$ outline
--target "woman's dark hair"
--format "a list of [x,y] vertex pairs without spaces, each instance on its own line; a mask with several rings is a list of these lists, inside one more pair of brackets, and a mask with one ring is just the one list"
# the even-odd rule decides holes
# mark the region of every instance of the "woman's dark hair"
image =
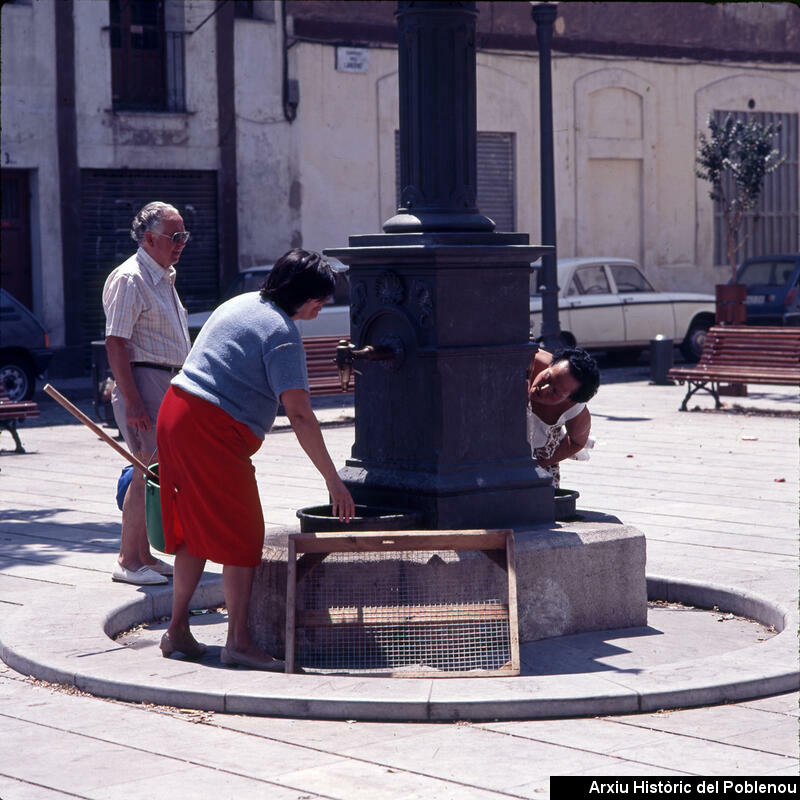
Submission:
[[320,253],[296,248],[286,253],[277,260],[260,289],[262,298],[270,300],[282,309],[287,315],[292,316],[307,300],[327,298],[333,295],[335,283],[334,271]]
[[600,381],[599,371],[595,359],[584,350],[579,348],[563,348],[553,353],[552,360],[552,366],[561,361],[568,361],[571,375],[581,384],[570,396],[571,401],[584,403],[588,402],[597,392]]

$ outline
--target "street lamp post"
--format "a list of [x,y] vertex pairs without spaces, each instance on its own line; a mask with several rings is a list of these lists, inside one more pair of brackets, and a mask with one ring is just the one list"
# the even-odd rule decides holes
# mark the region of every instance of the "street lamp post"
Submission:
[[558,314],[558,282],[557,269],[554,162],[552,106],[551,49],[554,22],[557,15],[557,5],[549,3],[532,4],[531,12],[536,28],[539,56],[540,145],[541,223],[542,244],[553,247],[541,256],[540,289],[542,297],[542,320],[541,341],[545,348],[552,351],[562,346],[561,332]]

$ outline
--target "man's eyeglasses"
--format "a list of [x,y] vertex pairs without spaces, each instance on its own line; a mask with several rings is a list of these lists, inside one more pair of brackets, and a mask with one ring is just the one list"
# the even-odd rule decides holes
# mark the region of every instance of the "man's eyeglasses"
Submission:
[[189,231],[180,231],[176,232],[171,235],[165,234],[155,231],[150,231],[151,233],[168,238],[175,244],[186,244],[189,240],[191,235]]

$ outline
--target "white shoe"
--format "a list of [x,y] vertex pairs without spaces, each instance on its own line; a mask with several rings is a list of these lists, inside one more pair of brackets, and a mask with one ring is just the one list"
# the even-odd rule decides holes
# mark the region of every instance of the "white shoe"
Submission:
[[137,570],[130,570],[117,563],[112,572],[112,580],[137,585],[149,585],[164,584],[168,583],[167,577],[163,576],[146,566],[142,566]]
[[156,562],[145,565],[147,568],[163,576],[172,576],[174,572],[173,565],[167,562],[157,559]]

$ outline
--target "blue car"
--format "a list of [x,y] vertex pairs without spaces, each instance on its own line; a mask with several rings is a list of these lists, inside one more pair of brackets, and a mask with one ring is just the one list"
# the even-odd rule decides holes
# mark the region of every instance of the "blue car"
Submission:
[[0,289],[0,380],[9,398],[14,401],[29,400],[33,397],[36,379],[45,371],[53,355],[49,345],[48,335],[41,323],[27,308],[4,289]]
[[737,274],[738,282],[747,286],[746,304],[748,324],[780,326],[785,325],[800,325],[800,300],[798,289],[800,285],[800,253],[790,254],[770,255],[746,259],[740,266]]

